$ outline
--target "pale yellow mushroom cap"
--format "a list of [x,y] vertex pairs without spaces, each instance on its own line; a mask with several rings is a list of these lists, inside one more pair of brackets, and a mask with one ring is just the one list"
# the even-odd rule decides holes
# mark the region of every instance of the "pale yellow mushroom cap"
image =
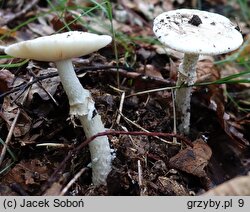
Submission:
[[56,34],[48,36],[40,37],[32,40],[24,41],[17,43],[11,45],[5,48],[5,53],[14,57],[21,58],[38,60],[39,61],[58,61],[86,55],[96,51],[104,47],[109,44],[112,40],[111,36],[107,35],[99,35],[91,33],[78,31],[71,31],[69,32]]

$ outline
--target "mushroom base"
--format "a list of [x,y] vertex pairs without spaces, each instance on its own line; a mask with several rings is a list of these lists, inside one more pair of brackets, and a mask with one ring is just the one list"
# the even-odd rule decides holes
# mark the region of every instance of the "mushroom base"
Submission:
[[[91,143],[90,141],[89,146],[91,155],[92,173],[92,181],[94,185],[105,185],[107,176],[111,170],[111,155],[109,143],[107,136],[96,137]],[[86,137],[90,137],[98,133],[106,131],[105,130],[105,129],[101,119],[100,115],[96,114],[90,121],[87,116],[79,116],[79,118],[83,127]]]

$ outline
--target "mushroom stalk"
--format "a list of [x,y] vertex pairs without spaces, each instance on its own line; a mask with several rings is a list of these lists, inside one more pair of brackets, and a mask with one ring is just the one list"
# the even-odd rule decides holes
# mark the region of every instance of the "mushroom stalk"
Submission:
[[[178,129],[179,131],[184,133],[185,134],[189,134],[190,126],[190,104],[192,92],[192,87],[182,87],[176,90],[176,107],[177,113],[179,116],[179,120]],[[191,54],[185,53],[184,56],[183,62],[180,64],[179,69],[178,77],[176,85],[179,86],[185,85],[188,86],[194,84],[196,77],[196,66],[199,56],[198,54]]]
[[[57,67],[60,78],[64,89],[68,97],[70,106],[70,115],[77,116],[80,120],[84,130],[86,137],[88,138],[100,132],[106,131],[105,129],[100,116],[97,114],[94,115],[95,108],[94,103],[89,91],[83,88],[74,70],[71,60],[67,59],[69,60],[57,61],[55,62]],[[94,185],[106,184],[106,180],[107,176],[111,169],[111,153],[109,143],[107,136],[104,136],[94,139],[89,145],[91,155],[92,167],[92,180]]]
[[[93,140],[93,141],[89,143],[89,147],[91,155],[92,179],[92,181],[94,185],[105,185],[107,176],[111,170],[111,156],[109,142],[107,136],[101,136],[103,137],[98,137]],[[90,137],[100,132],[104,132],[105,130],[104,126],[102,122],[100,114],[96,114],[90,121],[87,116],[79,116],[79,118],[83,127],[86,137]]]
[[94,110],[94,103],[92,99],[88,90],[84,89],[78,79],[73,67],[72,63],[73,62],[69,59],[61,61],[56,61],[55,63],[58,70],[58,73],[64,89],[68,97],[69,101],[70,109],[70,113],[72,116],[77,115],[75,116],[82,115],[87,115],[91,117]]

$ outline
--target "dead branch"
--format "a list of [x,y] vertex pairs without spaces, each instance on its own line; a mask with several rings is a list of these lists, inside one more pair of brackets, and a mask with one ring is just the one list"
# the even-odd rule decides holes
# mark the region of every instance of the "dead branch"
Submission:
[[[131,71],[133,69],[129,67],[125,67],[121,66],[122,67],[110,66],[94,66],[90,67],[87,67],[81,68],[77,70],[76,71],[77,74],[81,74],[86,72],[93,71],[102,72],[115,73],[119,72],[120,75],[128,78],[133,79],[139,78],[144,81],[155,82],[156,82],[160,85],[164,85],[169,86],[175,84],[170,80],[166,79],[162,79],[155,77],[149,76],[135,72]],[[45,79],[52,78],[59,75],[56,73],[52,73],[45,75],[41,76],[37,76],[30,82],[22,84],[4,93],[0,94],[0,98],[3,98],[8,95],[12,93],[16,92],[20,90],[25,90],[31,86],[35,83],[39,82]]]

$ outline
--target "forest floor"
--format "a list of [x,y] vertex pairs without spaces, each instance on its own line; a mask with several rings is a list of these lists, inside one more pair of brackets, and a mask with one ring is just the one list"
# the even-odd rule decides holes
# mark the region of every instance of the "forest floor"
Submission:
[[[69,104],[53,63],[11,58],[2,52],[0,60],[0,98],[1,102],[0,121],[0,195],[154,195],[199,195],[235,177],[247,175],[250,170],[250,85],[249,46],[250,5],[240,5],[243,1],[215,0],[198,1],[124,0],[110,1],[93,1],[67,0],[61,1],[23,0],[11,1],[1,1],[0,10],[0,29],[1,45],[6,46],[13,43],[59,32],[74,30],[94,32],[98,34],[110,34],[114,42],[97,52],[80,58],[74,58],[73,62],[80,81],[92,94],[98,112],[101,116],[106,128],[117,133],[109,133],[108,136],[113,153],[112,169],[107,179],[107,185],[94,187],[91,179],[90,154],[87,146],[83,146],[78,152],[74,150],[87,139],[78,120],[72,121],[69,117]],[[152,29],[153,19],[162,12],[181,8],[200,9],[221,14],[229,18],[239,26],[244,38],[244,44],[236,51],[214,57],[204,55],[197,64],[197,82],[208,85],[193,86],[193,93],[191,103],[191,133],[187,136],[175,131],[175,123],[178,119],[173,108],[174,103],[173,96],[177,75],[178,67],[183,55],[161,45],[154,35]],[[165,137],[156,137],[159,132],[170,133]],[[131,135],[135,130],[141,135]],[[152,89],[163,88],[158,92]],[[126,134],[119,134],[120,130]],[[74,182],[68,187],[70,181]]]

